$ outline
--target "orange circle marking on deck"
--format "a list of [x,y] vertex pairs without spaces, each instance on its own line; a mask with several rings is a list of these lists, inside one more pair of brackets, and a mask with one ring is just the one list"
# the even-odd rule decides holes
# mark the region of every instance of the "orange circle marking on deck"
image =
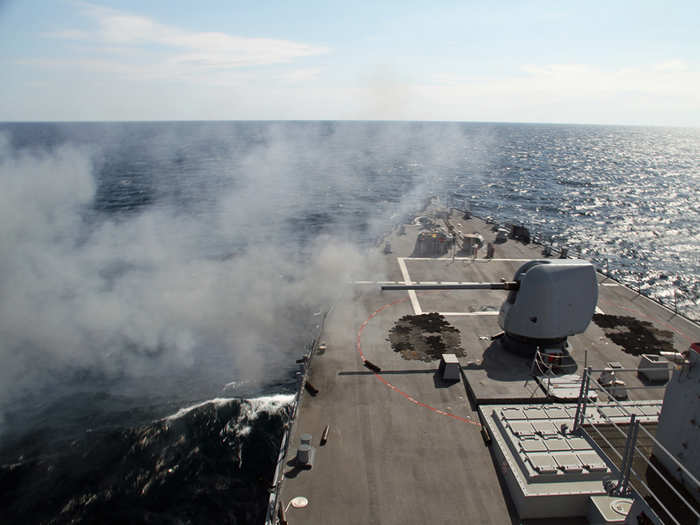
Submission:
[[[471,419],[456,415],[434,407],[415,399],[411,396],[386,380],[380,373],[373,372],[374,376],[382,383],[402,396],[409,401],[421,407],[426,408],[439,415],[450,417],[459,421],[475,425],[481,427],[480,423]],[[364,364],[366,359],[361,347],[361,337],[364,330],[370,321],[377,315],[384,310],[397,304],[407,301],[409,299],[406,297],[384,305],[373,312],[361,325],[357,335],[357,350]]]

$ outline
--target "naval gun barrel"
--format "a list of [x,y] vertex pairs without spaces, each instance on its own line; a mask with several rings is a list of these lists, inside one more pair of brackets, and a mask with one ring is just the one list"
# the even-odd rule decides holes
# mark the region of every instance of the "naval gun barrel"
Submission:
[[510,291],[519,289],[520,283],[516,281],[508,281],[506,282],[491,283],[487,282],[478,282],[451,284],[445,283],[421,283],[399,284],[389,284],[381,285],[381,290],[387,290],[391,291],[400,290],[503,290]]

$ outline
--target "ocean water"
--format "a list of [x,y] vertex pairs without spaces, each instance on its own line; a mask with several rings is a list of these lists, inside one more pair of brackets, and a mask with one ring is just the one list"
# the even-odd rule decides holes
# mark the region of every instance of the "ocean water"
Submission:
[[116,521],[262,523],[276,455],[296,384],[297,360],[316,334],[320,313],[351,279],[371,278],[381,270],[366,265],[366,252],[385,231],[415,213],[430,194],[464,203],[475,213],[505,223],[523,224],[546,240],[593,261],[614,276],[688,316],[700,318],[698,274],[700,269],[700,129],[461,123],[269,122],[157,123],[54,123],[0,124],[0,354],[0,514],[9,522]]

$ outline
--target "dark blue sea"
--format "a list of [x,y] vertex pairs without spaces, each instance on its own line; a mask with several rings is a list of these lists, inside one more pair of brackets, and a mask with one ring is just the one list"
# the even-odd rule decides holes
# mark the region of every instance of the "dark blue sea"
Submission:
[[349,281],[376,277],[366,263],[368,250],[394,225],[415,215],[430,194],[462,203],[478,215],[525,226],[545,240],[592,261],[616,278],[692,318],[700,318],[700,204],[700,133],[699,129],[472,123],[255,122],[162,122],[154,123],[0,123],[0,521],[22,523],[109,522],[262,524],[279,445],[296,384],[297,360],[317,333],[320,315]]

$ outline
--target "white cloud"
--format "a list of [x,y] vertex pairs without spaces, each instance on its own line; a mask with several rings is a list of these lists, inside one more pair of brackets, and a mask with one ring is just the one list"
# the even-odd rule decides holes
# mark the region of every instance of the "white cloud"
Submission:
[[539,66],[535,65],[525,65],[521,67],[521,70],[532,75],[541,75],[549,77],[554,77],[566,75],[574,75],[589,74],[594,71],[594,68],[590,66],[582,64],[554,64],[552,65]]
[[558,63],[534,62],[497,72],[459,73],[469,69],[445,68],[431,77],[419,63],[401,66],[393,62],[374,64],[374,57],[358,54],[351,65],[341,60],[312,60],[331,50],[314,44],[281,39],[243,37],[221,32],[190,31],[141,16],[90,4],[76,4],[89,24],[60,28],[43,36],[71,43],[71,54],[54,58],[34,57],[14,61],[40,70],[43,80],[51,82],[52,89],[31,89],[27,80],[15,82],[14,91],[0,101],[0,115],[7,119],[110,120],[129,119],[373,119],[560,122],[681,125],[697,126],[700,121],[700,63],[672,55],[655,63],[604,67],[594,62]]
[[536,93],[561,96],[572,98],[584,95],[617,93],[634,91],[655,94],[682,94],[695,97],[700,96],[700,69],[692,70],[685,61],[677,59],[667,61],[642,67],[622,67],[615,69],[605,69],[587,64],[559,64],[539,65],[527,64],[520,67],[521,74],[504,75],[473,79],[464,77],[446,76],[433,77],[432,81],[424,85],[437,88],[454,87],[474,94],[489,93],[507,93],[524,95]]
[[[673,59],[656,64],[608,69],[589,64],[524,64],[517,73],[477,78],[449,76],[433,77],[431,81],[416,86],[415,90],[423,100],[442,101],[442,109],[452,113],[456,119],[475,120],[508,120],[554,122],[629,123],[650,123],[659,121],[659,115],[666,114],[665,122],[681,125],[696,125],[700,115],[700,68],[691,65],[680,59]],[[435,118],[445,118],[445,113],[438,112]]]
[[657,71],[674,72],[685,71],[689,71],[689,65],[684,60],[678,59],[674,59],[661,63],[657,64],[653,67]]
[[[44,34],[48,37],[88,42],[105,46],[140,47],[149,56],[159,55],[157,59],[148,66],[153,74],[166,74],[170,77],[198,74],[211,70],[220,71],[244,67],[291,63],[298,59],[328,53],[330,49],[326,47],[280,39],[241,37],[219,32],[194,32],[163,24],[143,16],[135,15],[92,4],[80,3],[80,10],[97,26],[91,30],[64,29]],[[77,59],[55,63],[103,71],[104,60],[92,61]],[[116,66],[115,71],[129,70],[130,64]],[[139,67],[132,72],[141,73],[143,68]]]
[[300,68],[278,74],[277,79],[290,83],[299,83],[304,82],[318,78],[321,72],[320,68]]

